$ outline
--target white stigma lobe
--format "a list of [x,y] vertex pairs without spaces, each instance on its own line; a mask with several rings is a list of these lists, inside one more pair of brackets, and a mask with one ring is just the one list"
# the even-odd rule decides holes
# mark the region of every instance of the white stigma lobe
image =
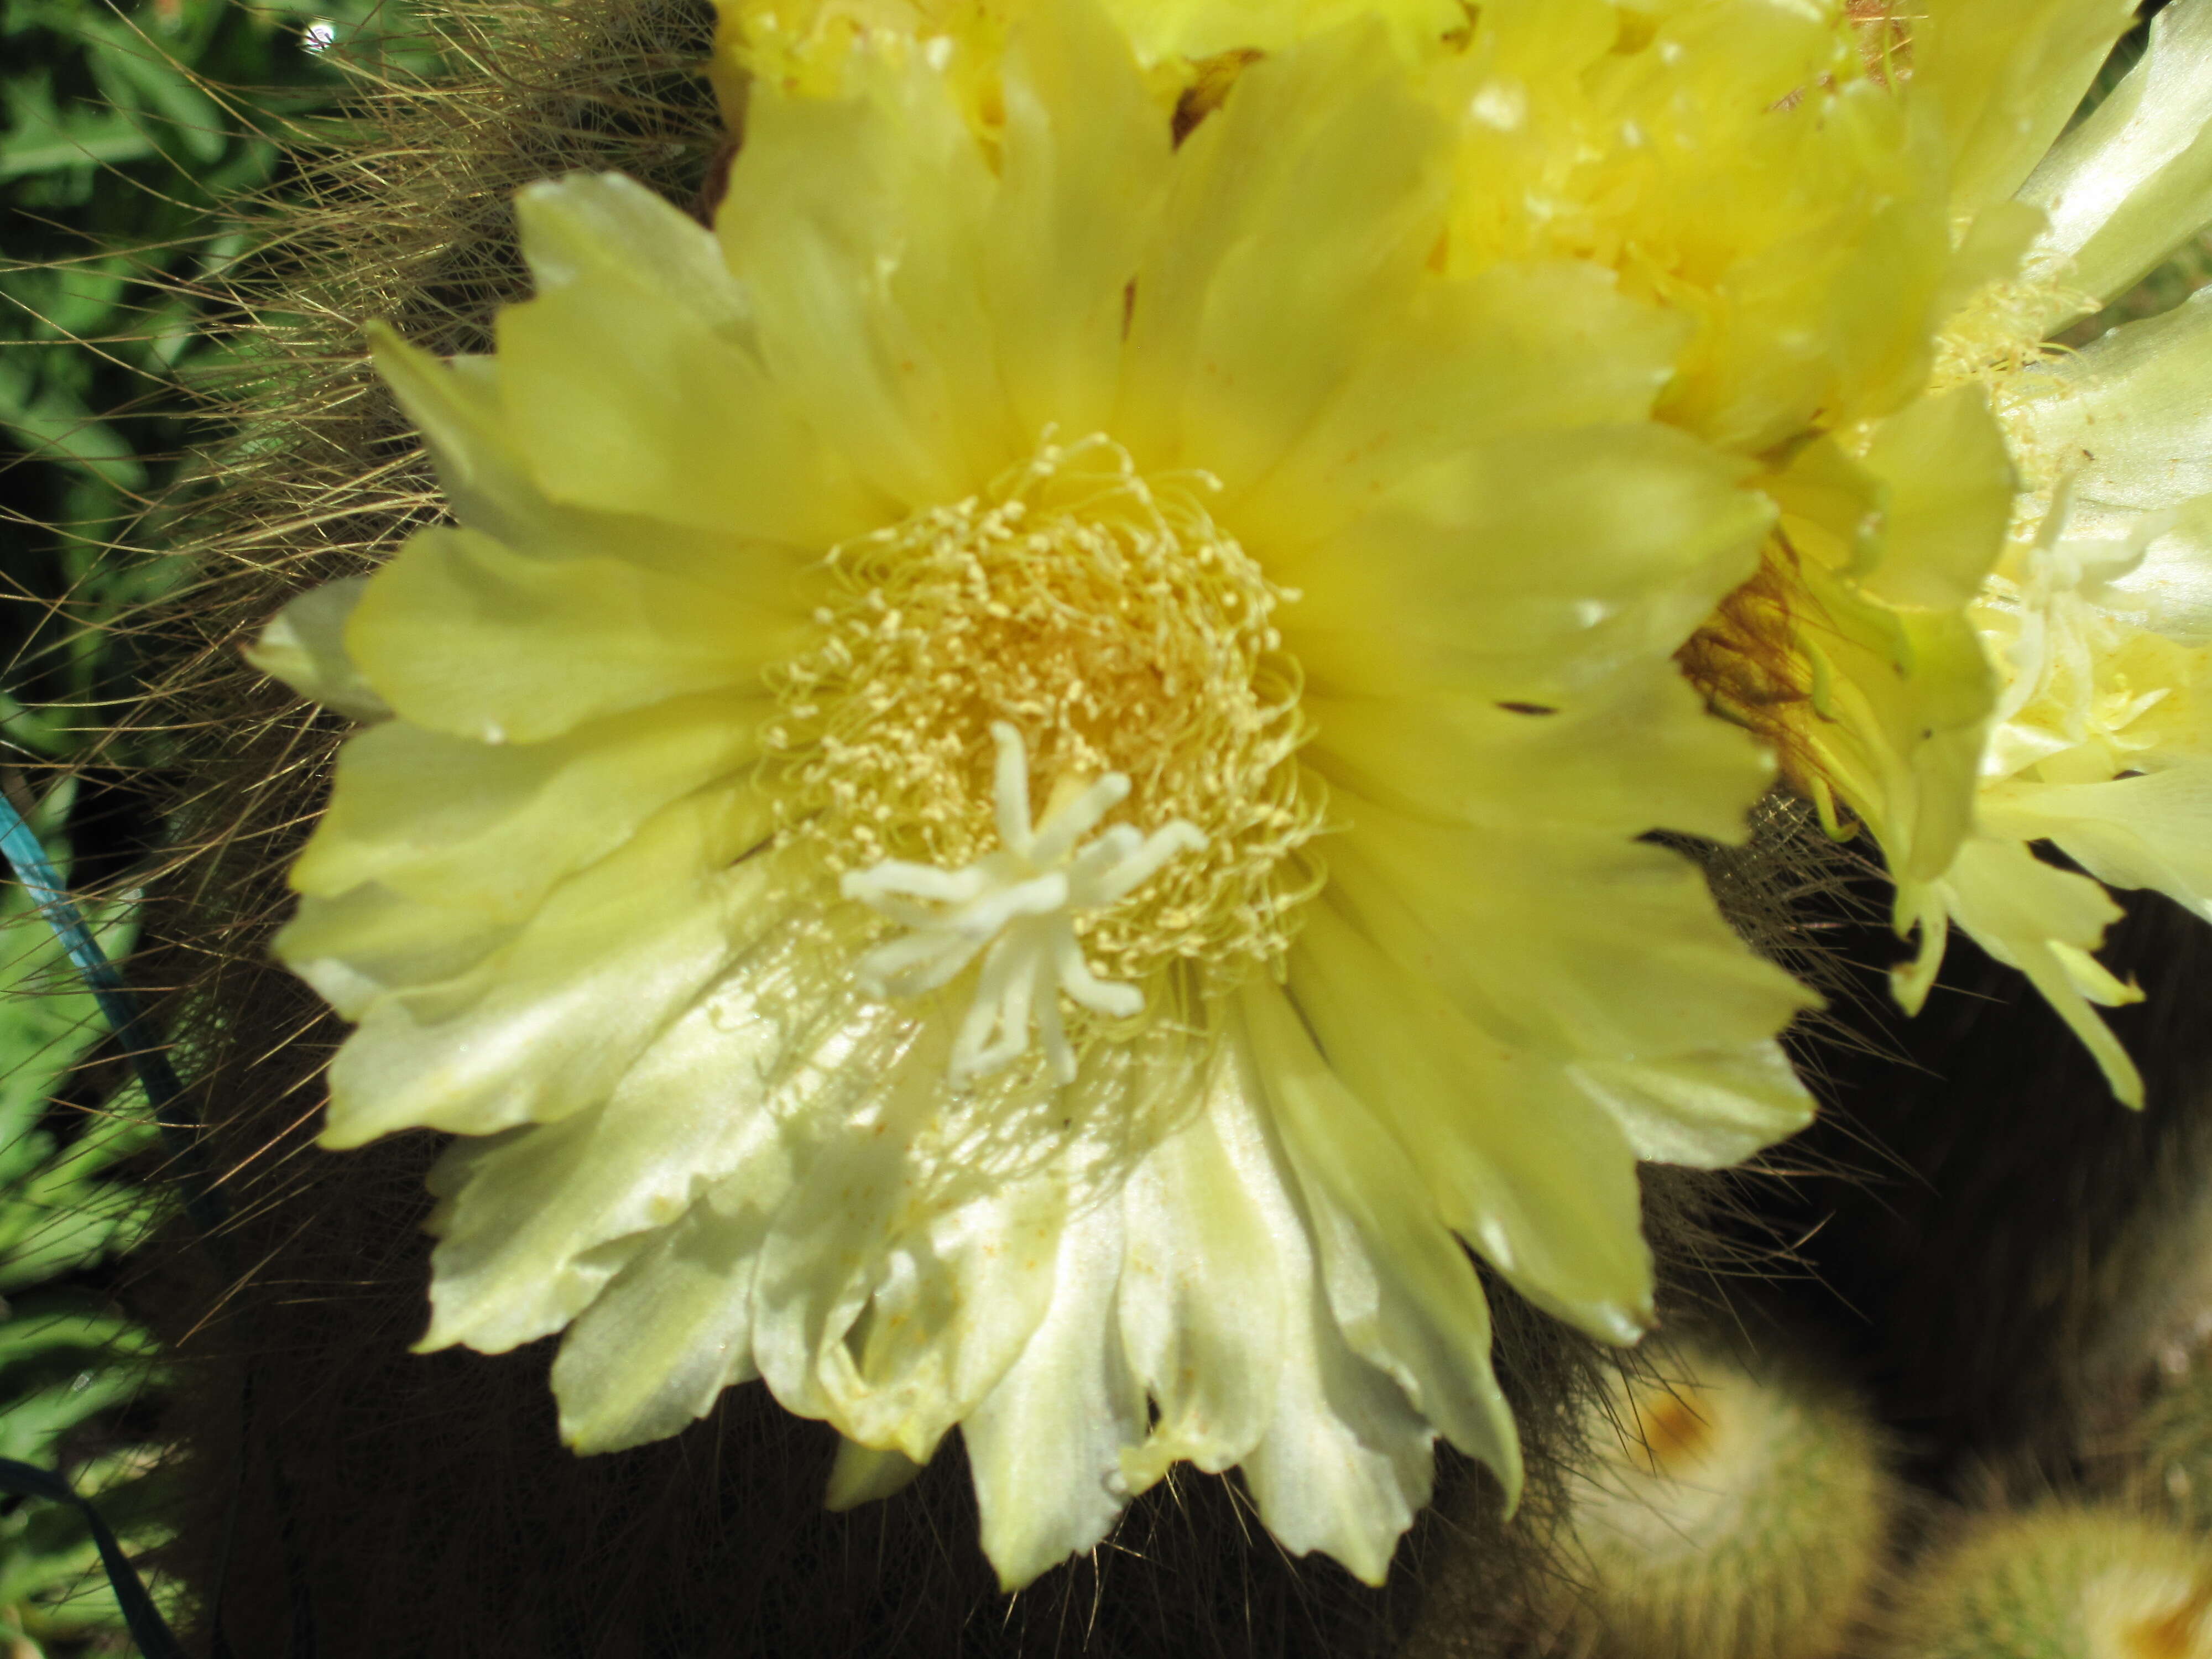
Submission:
[[842,877],[841,891],[910,931],[864,955],[855,970],[862,987],[876,996],[915,996],[939,988],[982,956],[975,996],[955,1037],[949,1069],[954,1084],[965,1084],[1003,1068],[1029,1049],[1033,1025],[1056,1082],[1072,1082],[1077,1067],[1057,1000],[1062,993],[1082,1007],[1115,1018],[1139,1012],[1143,997],[1133,985],[1097,978],[1085,959],[1073,925],[1077,915],[1111,904],[1136,890],[1179,853],[1203,849],[1207,839],[1193,823],[1176,818],[1147,836],[1128,825],[1116,825],[1078,845],[1130,793],[1129,778],[1109,772],[1071,796],[1041,824],[1032,823],[1026,750],[1018,731],[1002,720],[990,727],[997,749],[994,799],[1001,848],[957,871],[890,859]]

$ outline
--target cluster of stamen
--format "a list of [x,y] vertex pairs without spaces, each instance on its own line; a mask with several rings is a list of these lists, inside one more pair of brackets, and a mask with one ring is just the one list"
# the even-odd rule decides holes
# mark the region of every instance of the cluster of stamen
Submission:
[[[1295,908],[1321,881],[1310,843],[1323,826],[1323,793],[1295,758],[1305,735],[1297,672],[1270,618],[1289,598],[1204,510],[1202,475],[1146,478],[1121,448],[1101,435],[1060,445],[1048,435],[1037,455],[973,498],[926,512],[830,554],[836,599],[817,614],[822,643],[772,678],[783,709],[765,736],[786,844],[811,854],[842,890],[913,930],[866,956],[861,976],[887,994],[921,994],[950,982],[981,957],[978,988],[954,1069],[968,1071],[1026,1042],[1033,1018],[1055,1071],[1073,1063],[1057,999],[1089,1027],[1175,1012],[1192,996],[1215,994],[1287,948]],[[1032,776],[1044,806],[1034,829],[1029,814]]]

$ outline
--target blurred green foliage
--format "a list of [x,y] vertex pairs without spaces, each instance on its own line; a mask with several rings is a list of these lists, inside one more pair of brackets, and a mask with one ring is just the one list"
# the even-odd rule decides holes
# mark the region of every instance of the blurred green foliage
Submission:
[[[160,1448],[142,1439],[133,1423],[158,1380],[154,1340],[113,1307],[84,1276],[130,1248],[155,1220],[159,1201],[153,1190],[119,1174],[118,1166],[158,1139],[133,1086],[115,1089],[94,1108],[77,1104],[93,1081],[83,1065],[105,1032],[97,1005],[22,887],[11,884],[0,897],[0,1455],[64,1471],[82,1494],[94,1498],[133,1553],[162,1541]],[[57,1504],[25,1502],[0,1515],[0,1634],[14,1659],[64,1650],[81,1655],[126,1651],[118,1609],[82,1516]],[[127,949],[131,930],[128,902],[116,901],[88,919],[111,958]],[[68,787],[52,794],[40,816],[52,823],[67,814]]]
[[171,485],[191,428],[190,385],[220,365],[221,349],[201,332],[211,279],[246,249],[246,234],[225,210],[239,197],[282,181],[287,146],[317,112],[330,109],[352,75],[422,70],[428,59],[386,0],[286,0],[253,8],[223,0],[149,0],[125,9],[103,0],[0,0],[0,508],[9,605],[0,608],[0,724],[15,759],[60,759],[82,750],[100,723],[94,710],[129,693],[134,662],[110,625],[165,587],[172,574],[157,557],[118,555],[119,544],[159,539],[143,516]]
[[[0,0],[0,781],[21,799],[51,776],[34,823],[50,847],[121,869],[155,836],[144,789],[119,832],[112,798],[155,756],[112,751],[83,790],[57,767],[85,759],[138,680],[128,617],[174,583],[160,517],[195,440],[194,387],[223,370],[224,348],[209,331],[225,266],[252,251],[240,198],[284,185],[290,156],[338,131],[321,130],[356,76],[425,73],[434,64],[391,0],[283,0],[252,7],[216,0]],[[153,1340],[115,1308],[112,1264],[149,1226],[155,1200],[126,1164],[155,1139],[133,1085],[114,1086],[115,1065],[91,1066],[103,1030],[96,1007],[20,885],[0,882],[0,1455],[63,1470],[137,1553],[162,1540],[161,1448],[149,1438],[159,1370]],[[127,1653],[118,1609],[81,1516],[54,1504],[0,1504],[0,1656]],[[112,958],[129,945],[128,907],[94,912]]]

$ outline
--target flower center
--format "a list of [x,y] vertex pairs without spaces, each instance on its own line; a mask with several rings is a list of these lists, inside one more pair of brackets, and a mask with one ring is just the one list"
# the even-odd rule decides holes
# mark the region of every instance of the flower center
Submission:
[[[1095,1013],[1124,1020],[1141,1012],[1144,996],[1134,986],[1097,979],[1085,961],[1073,924],[1077,915],[1110,905],[1142,885],[1180,852],[1204,850],[1206,838],[1189,823],[1176,819],[1146,837],[1127,824],[1115,825],[1079,848],[1078,842],[1130,793],[1127,776],[1113,772],[1075,793],[1033,828],[1025,749],[1016,729],[1000,720],[991,728],[998,750],[995,800],[1002,848],[957,872],[891,860],[842,876],[840,891],[914,931],[863,957],[858,975],[873,995],[921,995],[946,984],[982,952],[977,993],[953,1046],[950,1072],[958,1084],[1000,1069],[1027,1049],[1032,1018],[1055,1081],[1073,1082],[1078,1067],[1057,1004],[1060,994]],[[933,910],[915,901],[934,901],[945,908]]]
[[889,994],[921,994],[950,982],[980,956],[979,984],[954,1069],[979,1076],[1008,1043],[1025,1048],[1032,1016],[1056,1073],[1073,1064],[1058,998],[1084,1025],[1182,1013],[1287,948],[1297,905],[1321,884],[1311,842],[1324,825],[1324,792],[1295,757],[1306,736],[1298,673],[1270,618],[1291,599],[1204,510],[1202,474],[1146,478],[1122,448],[1102,435],[1060,445],[1048,434],[1036,455],[972,498],[927,510],[828,555],[834,598],[817,615],[820,645],[771,677],[782,713],[765,736],[786,843],[810,850],[843,893],[915,931],[866,954],[858,972]]

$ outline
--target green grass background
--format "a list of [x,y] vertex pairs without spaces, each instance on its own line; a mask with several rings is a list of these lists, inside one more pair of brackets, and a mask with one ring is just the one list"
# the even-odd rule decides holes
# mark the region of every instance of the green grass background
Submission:
[[[252,8],[224,0],[0,0],[0,784],[77,887],[106,894],[94,921],[112,956],[131,941],[130,873],[161,836],[149,777],[161,757],[106,739],[107,712],[134,696],[140,669],[131,619],[175,585],[180,566],[161,551],[175,501],[191,495],[190,455],[221,438],[200,413],[199,395],[231,366],[215,300],[228,267],[254,252],[249,219],[236,204],[284,185],[290,155],[343,140],[343,93],[358,77],[429,68],[404,19],[370,0],[282,0]],[[0,890],[0,1455],[64,1470],[137,1552],[163,1540],[159,1354],[117,1304],[117,1260],[159,1216],[156,1191],[137,1177],[153,1136],[91,1000],[19,885]],[[8,1659],[131,1652],[86,1528],[72,1510],[31,1500],[0,1503],[0,1655]]]

